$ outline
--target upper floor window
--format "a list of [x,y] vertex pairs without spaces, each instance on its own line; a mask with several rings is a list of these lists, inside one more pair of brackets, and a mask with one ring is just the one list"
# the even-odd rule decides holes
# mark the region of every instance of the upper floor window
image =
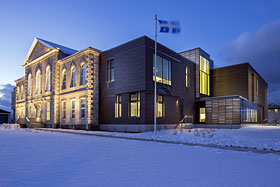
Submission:
[[[156,81],[164,84],[171,85],[171,62],[166,59],[159,56],[157,56],[156,71]],[[153,72],[155,69],[154,56],[153,59]],[[153,74],[153,80],[155,80],[155,71]]]
[[210,74],[209,61],[203,57],[201,55],[200,57],[200,93],[206,95],[210,95]]
[[107,82],[113,82],[114,80],[114,60],[113,59],[109,59],[108,61],[107,59]]
[[64,69],[62,73],[62,89],[65,89],[66,87],[66,70]]
[[122,106],[121,101],[121,95],[116,95],[115,102],[115,118],[120,118],[122,116],[122,112],[121,107]]
[[41,73],[39,69],[36,74],[36,93],[39,94],[41,90]]
[[86,83],[85,79],[86,81],[85,76],[85,65],[84,63],[81,67],[80,76],[80,85],[84,85]]
[[81,98],[80,103],[80,116],[81,118],[85,118],[86,116],[86,99],[85,98]]
[[76,85],[75,76],[76,78],[76,70],[74,66],[71,71],[71,82],[70,87],[75,87]]
[[31,72],[28,77],[28,95],[31,96],[32,92],[32,81]]
[[46,91],[50,91],[51,89],[51,76],[50,67],[49,65],[46,69]]
[[133,117],[140,117],[140,92],[137,93],[131,94],[130,93],[130,98],[129,103],[130,115],[128,116]]
[[189,69],[187,66],[185,71],[187,72],[185,72],[186,82],[186,87],[189,87],[190,82],[189,77]]

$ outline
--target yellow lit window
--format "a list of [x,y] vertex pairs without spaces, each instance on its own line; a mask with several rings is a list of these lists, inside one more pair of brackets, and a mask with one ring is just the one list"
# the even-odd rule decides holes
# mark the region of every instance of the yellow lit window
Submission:
[[46,105],[46,120],[48,120],[49,122],[50,118],[50,102],[47,102]]
[[[164,84],[171,85],[171,62],[166,59],[159,56],[157,56],[156,71],[156,81]],[[155,80],[155,78],[154,73],[155,75],[154,68],[155,70],[154,56],[153,59],[153,80]]]
[[185,71],[186,75],[186,87],[189,87],[189,69],[190,68],[186,67],[186,73]]
[[199,113],[200,111],[199,118],[199,122],[205,122],[206,120],[206,115],[205,108],[200,108],[200,109]]
[[275,112],[278,112],[278,109],[275,109]]
[[138,92],[139,93],[130,94],[130,103],[129,101],[130,115],[128,116],[133,117],[140,117],[140,93]]
[[163,100],[163,96],[159,95],[157,95],[157,105],[156,116],[159,117],[164,117],[164,107]]
[[210,77],[209,62],[208,60],[201,56],[200,57],[200,92],[201,94],[210,95]]
[[121,95],[117,95],[116,97],[115,104],[115,118],[120,118],[122,114],[121,105],[122,107],[121,100]]

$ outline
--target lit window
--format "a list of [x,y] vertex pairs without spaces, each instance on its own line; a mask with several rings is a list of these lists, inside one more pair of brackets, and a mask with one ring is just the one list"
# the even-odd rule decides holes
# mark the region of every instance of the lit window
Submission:
[[190,68],[186,67],[185,78],[186,76],[186,87],[189,87],[189,69]]
[[116,97],[115,104],[115,118],[117,118],[121,117],[122,113],[121,106],[122,106],[121,101],[121,95],[117,95]]
[[39,94],[40,94],[41,86],[40,88],[41,84],[41,73],[39,69],[36,74],[36,93]]
[[50,91],[51,87],[51,76],[50,67],[49,65],[46,69],[46,91]]
[[28,95],[31,96],[32,90],[32,81],[31,72],[28,77]]
[[73,100],[75,99],[71,100],[71,118],[73,118],[74,120],[75,116],[75,100]]
[[75,82],[76,84],[75,78],[76,76],[75,75],[76,71],[74,66],[71,71],[71,82],[70,87],[74,87],[76,86]]
[[128,116],[133,117],[140,117],[140,93],[133,93],[135,94],[130,94],[130,103],[129,101],[130,108],[129,106],[130,110],[130,115]]
[[86,116],[85,111],[86,113],[86,102],[85,98],[81,98],[80,102],[81,100],[80,107],[80,116],[81,118],[85,118]]
[[[164,84],[171,85],[171,62],[166,59],[163,58],[159,56],[157,56],[156,73],[156,81]],[[154,56],[153,59],[153,80],[155,80],[155,75],[154,68],[155,70]]]
[[62,82],[62,89],[65,89],[66,87],[66,70],[63,70],[62,75],[62,79],[63,77]]
[[276,114],[278,111],[278,109],[275,109]]
[[108,60],[107,61],[107,82],[113,82],[114,80],[114,60],[112,59]]
[[47,102],[46,105],[46,120],[49,121],[50,119],[50,102]]
[[210,76],[209,65],[209,61],[203,57],[201,55],[200,57],[200,92],[201,94],[210,95],[210,86],[209,88],[210,82]]
[[205,108],[200,108],[199,121],[200,122],[205,122],[206,120],[206,115]]
[[85,83],[85,65],[84,63],[81,67],[80,76],[80,85],[84,85]]
[[164,117],[164,109],[163,100],[163,96],[159,95],[157,95],[157,105],[156,116],[159,117]]
[[66,117],[66,101],[62,101],[62,118],[65,119]]

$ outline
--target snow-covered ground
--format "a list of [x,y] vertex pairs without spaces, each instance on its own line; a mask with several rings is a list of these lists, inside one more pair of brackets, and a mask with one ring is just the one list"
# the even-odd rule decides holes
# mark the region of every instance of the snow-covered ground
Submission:
[[153,134],[153,132],[139,133],[128,133],[93,131],[81,131],[65,129],[55,129],[61,131],[65,131],[80,132],[90,134],[97,134],[113,136],[130,137],[149,139],[164,140],[175,142],[189,143],[194,144],[214,145],[229,146],[249,148],[255,148],[259,150],[269,150],[280,151],[280,126],[250,126],[248,127],[244,127],[240,129],[209,129],[203,128],[178,130],[174,129],[157,131],[156,138]]
[[260,154],[249,152],[241,152],[202,147],[139,141],[91,136],[87,136],[50,132],[38,131],[26,129],[19,130],[0,130],[0,186],[29,186],[27,187],[37,186],[41,187],[46,186],[85,186],[279,186],[280,182],[279,174],[280,172],[280,156],[273,154]]

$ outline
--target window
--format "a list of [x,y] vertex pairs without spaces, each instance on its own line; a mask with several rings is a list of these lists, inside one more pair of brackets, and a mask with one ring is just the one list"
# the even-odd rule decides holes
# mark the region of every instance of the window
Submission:
[[66,70],[63,70],[62,75],[62,79],[63,77],[62,82],[62,89],[65,89],[66,87]]
[[39,69],[36,74],[36,93],[39,94],[40,94],[40,91],[41,87],[40,89],[41,83],[41,73]]
[[278,109],[275,109],[275,113],[279,112],[278,111]]
[[[157,62],[156,67],[157,65],[156,76],[156,81],[164,84],[171,85],[171,62],[166,59],[163,58],[159,56],[157,56]],[[155,68],[154,58],[153,59],[153,72]],[[153,74],[153,80],[155,80],[155,71]]]
[[76,71],[74,66],[71,71],[71,82],[70,87],[75,87],[76,86],[75,82],[76,84],[75,78],[76,77],[75,74]]
[[256,79],[256,94],[259,94],[259,82],[257,78]]
[[157,106],[156,115],[158,117],[164,117],[164,109],[163,100],[163,96],[161,95],[157,95],[157,104],[156,102]]
[[24,97],[24,88],[22,84],[21,89],[21,99],[25,98]]
[[186,76],[186,87],[189,87],[189,69],[190,68],[186,67],[185,78]]
[[50,91],[51,89],[51,76],[50,67],[49,65],[46,69],[46,91]]
[[50,119],[50,102],[47,102],[46,105],[46,120],[49,121]]
[[36,118],[40,118],[41,116],[41,109],[39,104],[35,104],[35,108],[36,112],[35,110],[36,114]]
[[210,89],[209,87],[210,81],[209,74],[210,76],[209,65],[209,61],[203,57],[201,55],[200,58],[200,92],[201,94],[210,95]]
[[71,100],[71,118],[73,118],[74,120],[75,116],[75,100],[73,100],[75,99]]
[[121,101],[121,95],[117,95],[116,97],[115,104],[115,118],[120,118],[122,116],[122,112],[121,107],[122,106]]
[[17,99],[20,99],[20,87],[18,85],[17,90]]
[[133,117],[140,117],[140,93],[138,92],[139,93],[130,94],[130,99],[129,106],[130,104],[129,110],[130,108],[130,115],[128,116]]
[[31,72],[28,77],[28,95],[31,96],[32,92],[32,81]]
[[84,63],[81,67],[80,76],[80,85],[84,85],[85,83],[85,65]]
[[199,115],[199,122],[206,122],[206,113],[205,110],[206,112],[205,108],[200,108]]
[[114,60],[113,59],[109,59],[108,61],[107,59],[107,82],[113,82],[114,80]]
[[32,106],[29,106],[28,114],[28,118],[31,118],[32,116]]
[[81,118],[85,118],[86,116],[86,112],[85,114],[86,110],[86,102],[85,98],[81,98],[80,103],[80,116]]
[[65,119],[66,117],[66,101],[62,101],[62,118]]

